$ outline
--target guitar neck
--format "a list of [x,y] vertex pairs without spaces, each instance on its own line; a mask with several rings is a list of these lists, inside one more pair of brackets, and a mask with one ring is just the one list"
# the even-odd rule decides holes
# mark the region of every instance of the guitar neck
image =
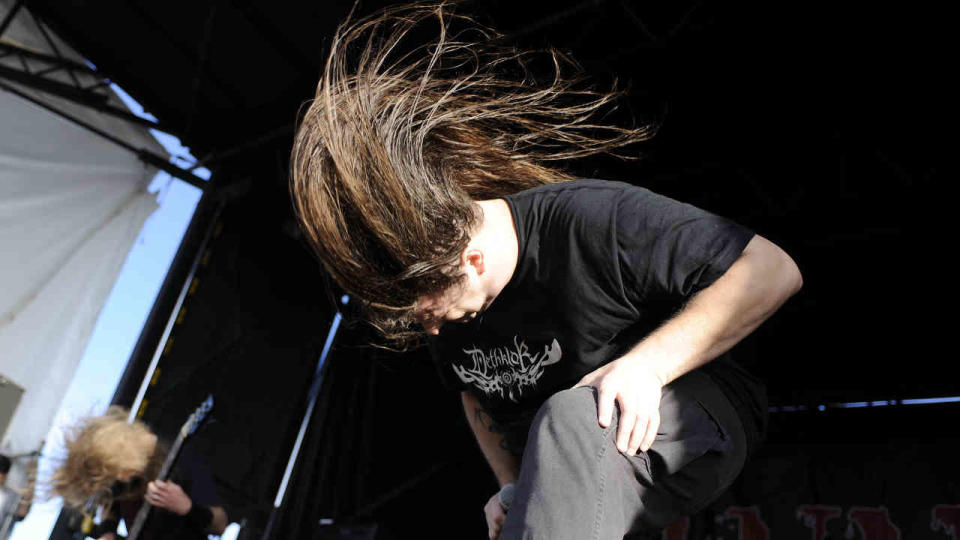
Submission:
[[[186,438],[193,433],[197,426],[205,417],[213,405],[213,396],[208,396],[198,409],[185,422],[166,457],[156,480],[166,481]],[[128,540],[137,540],[148,518],[152,505],[145,500],[138,513],[128,536]]]
[[181,432],[176,439],[167,455],[161,468],[157,476],[156,480],[166,481],[167,480],[175,461],[186,438],[186,434]]
[[[187,435],[185,432],[181,431],[178,435],[164,461],[156,480],[166,481],[168,477],[181,448]],[[139,536],[149,516],[152,505],[145,500],[139,510],[132,527],[128,536],[128,540],[136,540]]]

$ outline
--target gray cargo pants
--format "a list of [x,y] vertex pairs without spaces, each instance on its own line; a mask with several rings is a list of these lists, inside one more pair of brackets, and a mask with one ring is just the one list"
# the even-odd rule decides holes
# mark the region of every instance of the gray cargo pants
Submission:
[[596,390],[590,387],[561,391],[547,400],[537,413],[531,425],[513,503],[500,536],[503,540],[523,539],[550,540],[601,540],[652,536],[676,520],[699,511],[731,485],[743,467],[747,452],[743,426],[734,408],[708,375],[694,370],[663,388],[660,406],[661,421],[655,443],[647,452],[628,457],[618,451],[615,445],[617,422],[604,429],[598,424]]

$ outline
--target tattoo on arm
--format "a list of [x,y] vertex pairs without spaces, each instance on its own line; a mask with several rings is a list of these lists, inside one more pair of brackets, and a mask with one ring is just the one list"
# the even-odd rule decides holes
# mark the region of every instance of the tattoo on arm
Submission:
[[503,430],[498,426],[490,415],[481,407],[477,407],[475,410],[475,418],[480,425],[486,428],[491,432],[496,433],[503,433]]
[[[477,422],[482,426],[488,429],[492,433],[503,435],[505,434],[505,430],[498,424],[494,420],[487,411],[480,407],[475,408],[475,417]],[[506,450],[510,450],[507,444],[506,437],[500,437],[499,444],[500,448]]]

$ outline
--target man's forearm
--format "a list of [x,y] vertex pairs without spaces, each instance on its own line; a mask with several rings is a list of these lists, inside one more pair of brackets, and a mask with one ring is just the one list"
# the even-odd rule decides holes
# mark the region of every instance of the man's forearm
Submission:
[[694,296],[678,314],[649,335],[624,356],[623,360],[636,361],[651,369],[664,385],[724,353],[755,329],[801,287],[802,279],[794,262],[778,247],[759,236],[755,236],[738,260],[717,281]]
[[465,391],[461,393],[464,411],[470,426],[487,461],[494,473],[500,486],[516,481],[519,470],[519,465],[516,458],[502,446],[504,435],[494,430],[494,425],[492,419],[479,402],[471,393]]

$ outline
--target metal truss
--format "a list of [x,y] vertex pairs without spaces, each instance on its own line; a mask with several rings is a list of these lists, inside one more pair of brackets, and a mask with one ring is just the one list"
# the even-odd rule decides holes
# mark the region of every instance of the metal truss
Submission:
[[[110,83],[109,79],[103,78],[94,70],[86,66],[74,63],[61,57],[52,57],[0,41],[0,59],[12,56],[18,60],[21,67],[19,69],[8,65],[0,64],[0,78],[8,80],[79,104],[144,127],[162,129],[159,123],[138,117],[126,110],[109,104],[110,95],[103,91]],[[63,83],[49,76],[64,71],[74,84]],[[85,85],[81,83],[78,74],[83,74],[100,79],[95,82]]]
[[[65,58],[45,27],[29,10],[23,10],[25,15],[30,15],[53,54],[53,55],[21,47],[3,39],[3,33],[22,9],[23,0],[19,0],[0,25],[0,59],[15,57],[19,66],[14,66],[8,61],[0,64],[0,77],[19,84],[56,96],[145,127],[163,129],[159,123],[138,117],[125,109],[109,104],[111,95],[107,89],[111,81],[94,68]],[[63,73],[69,79],[69,83],[63,81]]]
[[[111,81],[91,65],[79,63],[64,56],[44,25],[31,11],[23,9],[24,0],[18,0],[0,22],[0,88],[30,101],[100,136],[137,154],[141,160],[201,189],[206,189],[207,182],[191,173],[173,165],[166,159],[144,149],[135,148],[115,137],[102,131],[46,102],[18,89],[24,87],[60,98],[143,127],[169,132],[162,123],[139,117],[128,110],[109,103],[113,95],[109,89]],[[17,15],[31,17],[52,53],[29,49],[3,39],[3,35]],[[4,81],[16,83],[16,87]]]

